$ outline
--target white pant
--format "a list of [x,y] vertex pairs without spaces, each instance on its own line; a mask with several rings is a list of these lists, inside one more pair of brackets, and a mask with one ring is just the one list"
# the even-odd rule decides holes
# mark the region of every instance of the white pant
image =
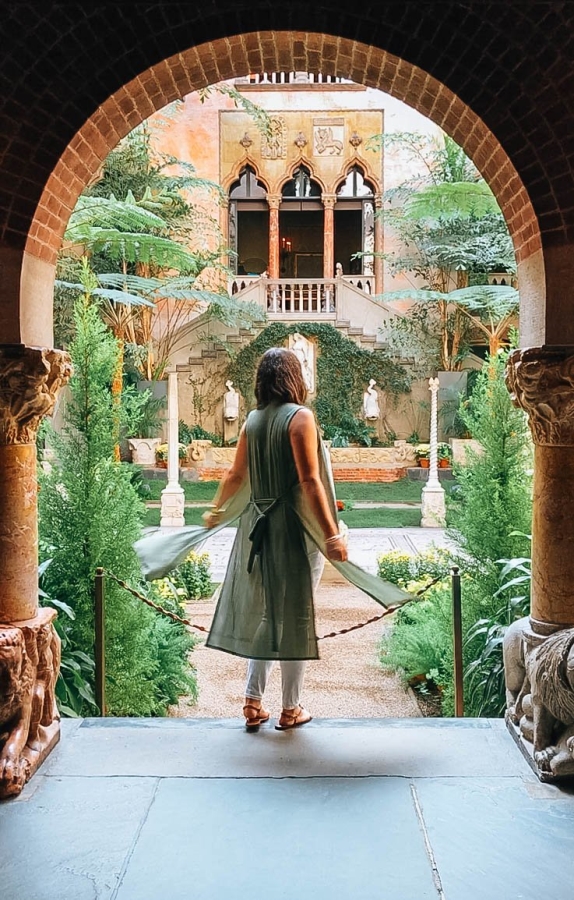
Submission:
[[[284,709],[293,709],[299,705],[306,665],[307,660],[295,660],[293,661],[280,661],[282,685],[282,704]],[[275,660],[249,660],[245,696],[251,699],[262,700]],[[309,551],[309,560],[311,568],[312,588],[314,593],[320,581],[324,566],[324,557],[313,544]]]

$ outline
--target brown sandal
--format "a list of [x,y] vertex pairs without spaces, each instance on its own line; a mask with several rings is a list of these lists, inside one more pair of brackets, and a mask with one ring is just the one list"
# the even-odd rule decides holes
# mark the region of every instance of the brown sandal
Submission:
[[271,715],[261,707],[250,703],[248,703],[243,706],[243,714],[245,717],[245,726],[247,730],[253,730],[258,728],[262,724],[268,721]]
[[307,710],[300,706],[298,706],[291,712],[284,710],[282,711],[281,716],[277,725],[275,725],[275,729],[280,731],[287,730],[306,724],[312,720],[312,716]]

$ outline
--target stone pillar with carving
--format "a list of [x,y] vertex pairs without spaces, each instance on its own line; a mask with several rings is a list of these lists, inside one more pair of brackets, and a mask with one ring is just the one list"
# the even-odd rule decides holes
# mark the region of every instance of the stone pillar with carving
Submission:
[[421,527],[444,527],[446,520],[445,492],[440,483],[438,476],[438,459],[437,455],[438,435],[438,409],[437,398],[439,387],[439,378],[429,378],[429,389],[431,393],[430,438],[430,462],[428,480],[422,492],[421,521]]
[[334,208],[336,201],[336,195],[324,193],[322,196],[322,200],[324,208],[324,237],[323,260],[323,276],[326,280],[334,277]]
[[185,503],[184,492],[179,483],[179,435],[178,378],[176,369],[170,369],[168,373],[168,451],[167,486],[161,493],[161,507],[160,526],[165,527],[182,527],[185,523],[184,513]]
[[531,615],[512,624],[505,635],[504,656],[507,693],[507,721],[518,742],[542,780],[549,781],[574,774],[574,401],[574,347],[544,347],[516,350],[510,356],[506,374],[508,386],[515,404],[527,412],[534,443]]
[[382,256],[384,248],[384,235],[383,220],[381,216],[381,212],[383,204],[383,199],[381,194],[376,194],[374,202],[375,209],[374,230],[375,228],[374,239],[374,245],[375,252],[374,263],[375,285],[375,294],[381,294],[384,290],[384,261]]
[[16,345],[0,345],[0,798],[17,795],[59,739],[59,717],[55,699],[55,688],[60,662],[60,643],[52,623],[57,613],[51,609],[38,609],[38,546],[36,440],[37,430],[44,416],[51,415],[59,388],[68,380],[71,372],[69,357],[62,351]]
[[269,209],[269,263],[268,268],[269,278],[277,280],[280,276],[280,258],[279,235],[279,209],[281,201],[281,196],[269,194],[267,198]]

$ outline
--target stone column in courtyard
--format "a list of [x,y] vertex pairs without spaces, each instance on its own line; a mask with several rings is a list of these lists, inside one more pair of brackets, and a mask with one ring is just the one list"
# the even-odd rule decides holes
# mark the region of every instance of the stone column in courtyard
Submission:
[[37,430],[44,416],[51,415],[59,388],[68,380],[71,368],[68,355],[61,351],[27,347],[20,345],[0,345],[0,798],[17,794],[59,739],[59,717],[55,699],[55,688],[60,662],[60,642],[52,623],[57,613],[51,609],[38,609],[38,544],[36,442]]
[[382,255],[384,248],[384,235],[383,220],[380,214],[383,206],[382,194],[376,194],[374,203],[375,207],[374,234],[374,244],[375,252],[374,263],[375,285],[375,294],[381,294],[384,290],[384,262]]
[[334,277],[334,208],[336,201],[336,195],[323,193],[322,200],[324,208],[324,238],[323,261],[323,278],[330,279]]
[[281,201],[280,195],[274,195],[268,194],[267,199],[269,210],[269,261],[268,270],[269,278],[277,280],[280,276],[280,259],[279,236],[279,209]]
[[507,383],[514,402],[527,412],[534,443],[531,615],[511,625],[506,634],[504,647],[507,696],[507,721],[513,726],[521,747],[529,753],[541,779],[549,780],[574,775],[574,375],[574,347],[541,347],[514,351],[507,366]]
[[160,525],[182,527],[185,523],[184,513],[185,501],[184,492],[179,483],[179,418],[177,370],[171,368],[168,372],[168,451],[167,486],[161,493],[161,510]]
[[429,378],[429,389],[431,393],[430,438],[430,461],[428,479],[422,492],[421,527],[444,527],[446,520],[445,494],[438,477],[438,459],[437,455],[438,435],[438,411],[437,398],[439,387],[439,378]]

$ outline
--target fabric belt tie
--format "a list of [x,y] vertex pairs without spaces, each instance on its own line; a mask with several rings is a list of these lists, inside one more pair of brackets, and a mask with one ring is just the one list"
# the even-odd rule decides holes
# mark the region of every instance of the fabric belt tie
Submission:
[[[265,537],[267,532],[268,524],[268,515],[277,505],[284,498],[280,498],[251,500],[251,503],[257,512],[257,516],[248,537],[252,544],[247,565],[247,572],[251,575],[256,556],[261,556]],[[259,505],[261,503],[270,503],[266,510],[262,510]]]

